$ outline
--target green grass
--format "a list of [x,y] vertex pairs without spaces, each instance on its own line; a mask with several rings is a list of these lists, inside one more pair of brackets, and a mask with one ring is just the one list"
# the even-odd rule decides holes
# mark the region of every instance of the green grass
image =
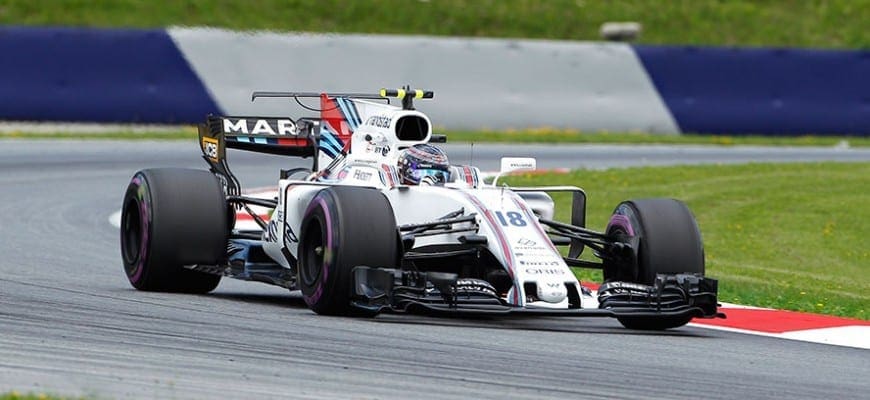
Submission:
[[208,0],[6,0],[0,4],[0,24],[49,25],[116,27],[213,26],[241,30],[264,29],[282,31],[340,32],[534,38],[581,40],[599,40],[599,27],[605,21],[636,21],[644,24],[639,43],[658,44],[781,46],[836,48],[867,48],[870,43],[870,30],[865,25],[870,19],[870,0],[683,0],[661,1],[637,0],[437,0],[425,1],[403,0],[254,0],[248,1]]
[[[719,279],[720,301],[857,318],[867,321],[870,303],[870,247],[867,239],[870,235],[870,162],[854,163],[761,164],[692,166],[618,169],[602,171],[577,171],[564,175],[531,175],[510,177],[507,181],[514,185],[539,185],[572,184],[585,188],[588,198],[588,227],[598,230],[603,229],[613,209],[621,200],[648,197],[673,197],[685,201],[695,214],[704,238],[708,275]],[[600,281],[600,271],[584,271],[578,274],[584,280]],[[567,211],[567,198],[556,197],[557,207]],[[568,220],[564,214],[557,219]]]
[[[449,142],[502,143],[575,143],[622,144],[691,144],[729,146],[734,145],[820,146],[842,145],[845,141],[850,147],[870,147],[870,137],[844,136],[804,136],[798,137],[698,135],[694,134],[674,135],[665,135],[642,133],[589,133],[567,130],[540,129],[536,130],[503,132],[497,131],[447,131]],[[197,136],[195,127],[185,127],[175,131],[160,131],[148,132],[116,131],[93,133],[65,132],[46,132],[42,133],[14,131],[8,132],[0,132],[0,139],[22,139],[125,140],[187,140],[194,141]]]

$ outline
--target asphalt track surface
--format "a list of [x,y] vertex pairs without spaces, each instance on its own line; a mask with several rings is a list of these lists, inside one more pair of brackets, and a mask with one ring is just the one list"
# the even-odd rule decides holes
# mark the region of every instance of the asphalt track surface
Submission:
[[[137,169],[165,166],[202,167],[195,145],[189,143],[0,141],[0,301],[0,391],[33,391],[69,395],[94,395],[100,398],[533,398],[865,398],[870,390],[870,351],[688,327],[661,333],[625,331],[615,320],[550,318],[507,320],[445,319],[406,315],[383,315],[371,320],[316,316],[306,308],[298,294],[261,284],[225,279],[213,294],[198,296],[133,291],[122,272],[117,231],[106,218],[118,208],[128,180]],[[707,162],[738,162],[750,156],[722,148],[694,151],[689,148],[617,149],[610,156],[601,152],[614,146],[525,146],[519,147],[477,146],[474,159],[486,169],[497,166],[496,154],[537,155],[543,167],[599,167],[625,164],[629,159],[649,164],[702,158]],[[229,156],[237,174],[252,187],[272,184],[279,168],[293,165],[286,159],[233,152]],[[764,159],[793,160],[829,159],[870,161],[868,151],[811,149],[761,150]],[[455,162],[462,162],[464,145],[447,147]]]

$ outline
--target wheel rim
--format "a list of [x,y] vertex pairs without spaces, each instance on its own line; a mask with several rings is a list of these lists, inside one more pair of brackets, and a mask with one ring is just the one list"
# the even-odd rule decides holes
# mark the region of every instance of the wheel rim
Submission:
[[142,224],[138,202],[132,199],[126,205],[123,213],[122,228],[123,226],[122,243],[123,241],[122,251],[124,259],[128,272],[132,272],[137,266],[141,255],[140,253],[142,237]]
[[314,219],[308,226],[306,230],[306,234],[303,240],[303,253],[302,274],[303,283],[307,286],[312,286],[316,283],[320,276],[324,260],[325,247],[325,241],[324,232],[319,219]]
[[[630,238],[642,236],[637,226],[636,220],[631,209],[621,204],[615,211],[606,229],[606,234],[612,236],[620,236]],[[606,281],[635,281],[640,267],[640,249],[635,249],[635,254],[637,257],[632,264],[624,262],[605,261],[604,277]]]

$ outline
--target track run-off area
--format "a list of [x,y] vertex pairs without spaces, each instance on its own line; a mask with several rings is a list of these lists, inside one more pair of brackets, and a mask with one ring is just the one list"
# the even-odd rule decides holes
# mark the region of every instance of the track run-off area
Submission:
[[[195,144],[186,142],[0,140],[0,233],[0,393],[10,391],[93,396],[97,398],[708,398],[864,398],[870,390],[870,350],[689,326],[665,332],[626,331],[616,320],[555,318],[513,319],[451,319],[388,314],[369,319],[322,317],[308,310],[298,294],[261,284],[224,279],[214,293],[203,296],[140,292],[132,289],[122,271],[117,228],[107,221],[119,208],[125,187],[136,170],[154,167],[206,167]],[[496,170],[500,156],[535,156],[540,168],[600,168],[681,163],[726,163],[756,161],[870,161],[870,150],[837,148],[562,145],[487,145],[446,144],[452,162],[476,164],[484,170]],[[230,166],[248,188],[274,185],[280,168],[308,165],[309,161],[231,151]]]

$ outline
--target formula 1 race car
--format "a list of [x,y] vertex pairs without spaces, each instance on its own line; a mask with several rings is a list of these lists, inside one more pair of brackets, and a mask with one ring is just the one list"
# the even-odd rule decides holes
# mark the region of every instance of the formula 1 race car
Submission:
[[[497,184],[501,175],[536,168],[535,158],[502,158],[500,172],[488,182],[474,166],[450,164],[433,144],[447,141],[444,135],[433,135],[429,117],[414,109],[414,99],[430,99],[433,92],[406,89],[381,91],[377,94],[343,93],[254,92],[252,98],[306,98],[319,98],[318,118],[209,117],[199,128],[200,146],[210,171],[186,169],[147,169],[135,173],[123,199],[121,226],[121,246],[124,268],[131,285],[140,290],[204,293],[214,290],[222,276],[262,282],[300,291],[307,305],[318,314],[372,316],[384,311],[440,314],[598,316],[616,317],[627,328],[657,330],[682,326],[694,318],[724,317],[717,309],[717,280],[704,277],[704,251],[698,225],[685,204],[674,199],[643,199],[619,203],[603,233],[585,228],[586,195],[578,186],[512,187]],[[275,198],[246,196],[227,163],[226,148],[297,157],[312,157],[312,167],[280,170]],[[602,268],[605,281],[595,294],[578,281],[570,267]],[[571,197],[569,222],[555,222],[552,193],[565,192]],[[257,229],[237,229],[237,216],[253,218]],[[601,262],[579,259],[587,246]],[[401,106],[389,104],[391,98],[401,99]],[[251,207],[268,209],[266,214],[253,211]]]

